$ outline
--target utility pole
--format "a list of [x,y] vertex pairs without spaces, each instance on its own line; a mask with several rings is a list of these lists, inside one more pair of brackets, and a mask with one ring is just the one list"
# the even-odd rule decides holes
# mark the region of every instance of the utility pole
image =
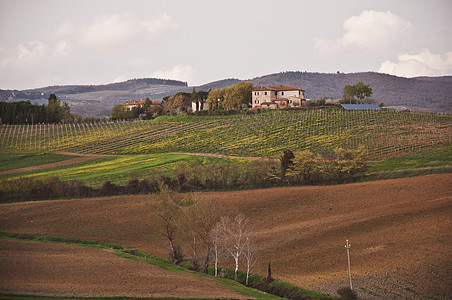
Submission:
[[349,240],[346,240],[346,244],[345,247],[347,251],[348,263],[349,278],[350,282],[350,287],[351,291],[353,289],[352,286],[351,272],[350,261],[350,255],[349,250],[351,246],[348,241]]

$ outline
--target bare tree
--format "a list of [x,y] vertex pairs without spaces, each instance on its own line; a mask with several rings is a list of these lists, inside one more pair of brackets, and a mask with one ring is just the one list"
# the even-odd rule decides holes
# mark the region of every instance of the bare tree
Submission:
[[199,242],[198,235],[198,229],[197,208],[198,200],[196,197],[192,197],[192,199],[184,201],[185,202],[182,208],[182,225],[184,229],[185,234],[189,236],[191,240],[192,250],[193,250],[192,259],[193,269],[197,270],[199,266],[198,261],[198,246]]
[[245,248],[246,242],[246,238],[249,233],[249,223],[246,217],[241,214],[239,214],[232,218],[230,217],[223,217],[220,221],[220,225],[222,230],[223,238],[223,244],[226,250],[233,258],[235,262],[235,280],[238,281],[239,260]]
[[205,246],[205,259],[203,267],[203,272],[208,273],[209,260],[213,243],[212,240],[211,233],[215,226],[219,220],[219,211],[216,204],[213,200],[202,199],[196,193],[191,199],[184,202],[185,204],[183,209],[184,215],[184,227],[191,236],[193,252],[193,265],[196,270],[198,267],[198,257],[199,259],[198,247],[200,243]]
[[197,221],[198,229],[198,233],[199,237],[203,244],[205,248],[206,258],[204,262],[203,271],[204,273],[208,273],[209,259],[211,252],[212,245],[213,245],[211,232],[214,229],[220,218],[220,214],[217,204],[212,200],[205,200],[201,201],[198,201],[197,210],[197,215],[198,223]]
[[250,271],[257,261],[257,256],[258,248],[256,244],[255,244],[249,236],[246,237],[245,245],[243,253],[247,266],[246,276],[246,280],[245,285],[248,285],[248,282]]
[[214,259],[215,277],[219,276],[218,275],[218,264],[221,258],[223,258],[223,257],[225,253],[223,245],[223,237],[222,220],[220,220],[220,223],[217,223],[210,233],[210,238],[212,242],[212,250],[214,255]]
[[158,215],[161,222],[161,234],[168,240],[170,249],[170,257],[173,263],[176,264],[182,260],[183,256],[179,246],[176,242],[176,234],[179,229],[180,225],[181,211],[179,204],[172,198],[170,192],[168,188],[165,184],[161,183],[159,187],[160,192],[157,198],[157,202],[155,206]]

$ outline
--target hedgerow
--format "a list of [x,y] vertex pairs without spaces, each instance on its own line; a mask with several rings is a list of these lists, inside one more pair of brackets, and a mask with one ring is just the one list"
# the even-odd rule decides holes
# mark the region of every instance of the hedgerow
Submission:
[[[335,159],[327,160],[320,156],[315,157],[311,152],[307,151],[296,153],[290,164],[283,160],[279,161],[257,160],[244,165],[223,164],[201,165],[194,163],[179,164],[170,175],[163,174],[154,174],[140,180],[136,176],[134,172],[130,172],[128,182],[124,185],[118,185],[108,181],[104,182],[102,186],[98,188],[90,187],[80,181],[63,181],[54,176],[45,178],[23,177],[11,179],[4,179],[0,181],[0,202],[38,200],[42,199],[107,196],[130,194],[146,194],[158,192],[160,183],[164,183],[171,189],[178,192],[184,192],[214,190],[230,190],[251,189],[290,185],[339,183],[352,181],[355,175],[366,170],[366,164],[364,160],[364,149],[354,150],[337,149]],[[281,168],[282,164],[289,167]]]

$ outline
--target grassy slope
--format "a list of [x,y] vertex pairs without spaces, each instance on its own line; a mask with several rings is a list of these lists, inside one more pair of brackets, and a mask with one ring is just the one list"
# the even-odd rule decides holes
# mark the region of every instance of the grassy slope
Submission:
[[[110,181],[117,184],[123,184],[128,180],[130,172],[133,171],[135,176],[140,179],[144,178],[150,175],[161,172],[165,173],[170,171],[181,163],[210,164],[220,163],[239,164],[244,164],[246,161],[239,159],[232,159],[209,157],[194,156],[182,154],[153,154],[151,155],[121,156],[116,157],[112,156],[104,157],[80,163],[64,166],[10,174],[0,176],[0,179],[8,179],[17,178],[25,176],[40,178],[52,176],[56,176],[63,180],[80,180],[85,182],[92,186],[97,186],[101,185],[106,181]],[[17,166],[11,163],[10,168],[13,169]]]
[[[106,180],[118,184],[125,184],[132,171],[139,180],[156,173],[169,173],[178,165],[182,163],[192,163],[202,165],[221,163],[245,165],[247,161],[240,159],[234,159],[194,156],[182,154],[151,154],[153,155],[110,156],[65,166],[37,170],[4,175],[0,175],[0,179],[8,179],[29,176],[40,178],[56,176],[63,180],[78,180],[86,182],[91,186],[101,186]],[[452,146],[446,146],[388,159],[384,161],[371,163],[369,174],[396,172],[400,170],[409,170],[414,171],[418,169],[433,168],[442,168],[450,171],[452,164]],[[72,156],[53,154],[34,154],[30,153],[24,154],[0,153],[0,161],[7,162],[1,167],[5,170],[19,168],[24,166],[33,165],[69,158]],[[417,175],[412,172],[405,176]]]
[[62,161],[75,157],[74,156],[68,155],[49,153],[0,153],[0,171],[4,171],[14,169],[39,165],[44,164]]
[[399,157],[390,158],[386,160],[381,162],[373,163],[370,169],[370,172],[382,172],[399,170],[408,169],[414,169],[434,167],[439,167],[452,166],[452,146],[446,146],[433,149],[426,150],[406,155]]

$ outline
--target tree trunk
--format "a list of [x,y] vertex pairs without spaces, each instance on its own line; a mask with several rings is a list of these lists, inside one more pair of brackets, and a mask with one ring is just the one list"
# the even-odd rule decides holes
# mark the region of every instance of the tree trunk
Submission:
[[238,281],[238,274],[239,262],[239,258],[237,255],[235,258],[234,256],[235,262],[235,281]]
[[218,275],[218,249],[216,244],[215,247],[215,264],[214,262],[215,266],[215,277],[219,276]]
[[209,262],[210,252],[210,244],[209,246],[208,244],[207,249],[206,259],[204,263],[203,273],[208,273]]
[[247,271],[246,276],[246,280],[245,285],[248,286],[248,282],[250,269],[250,263],[248,260]]
[[177,264],[179,262],[177,256],[178,258],[177,251],[176,247],[172,239],[169,239],[169,241],[171,252],[171,256],[173,257],[171,257],[173,261],[173,264]]
[[196,238],[194,235],[193,240],[193,267],[196,271],[198,268],[198,264],[197,247]]

